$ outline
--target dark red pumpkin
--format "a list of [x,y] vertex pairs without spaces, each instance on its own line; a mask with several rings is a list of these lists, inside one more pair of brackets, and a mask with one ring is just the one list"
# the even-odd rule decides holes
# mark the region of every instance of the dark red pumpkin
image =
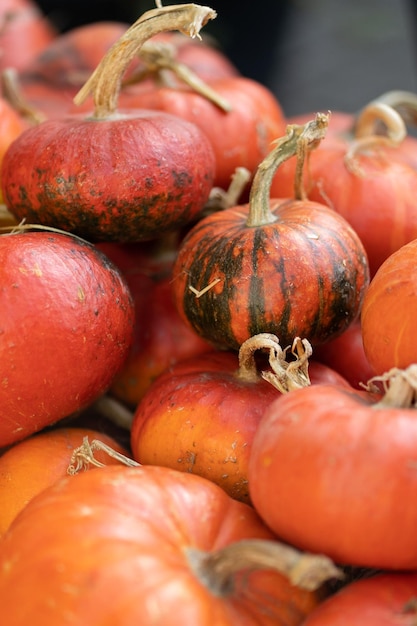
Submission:
[[290,130],[260,166],[252,187],[249,205],[237,206],[209,216],[201,220],[190,230],[180,246],[173,272],[173,285],[175,300],[180,313],[199,334],[220,348],[238,349],[247,338],[262,332],[269,332],[278,336],[282,345],[291,345],[296,336],[308,339],[313,346],[325,342],[343,332],[358,315],[369,277],[368,265],[365,250],[357,235],[344,218],[320,203],[294,199],[269,200],[270,182],[279,163],[297,152],[299,144],[312,132],[314,144],[323,131],[324,117],[319,115],[316,121]]
[[0,447],[18,441],[50,424],[86,407],[106,390],[126,358],[132,337],[134,309],[130,292],[122,274],[110,260],[89,243],[68,235],[42,231],[1,235],[0,241]]
[[[145,13],[110,49],[82,91],[84,96],[93,86],[97,104],[94,113],[46,121],[24,132],[10,147],[3,161],[2,188],[6,205],[17,218],[70,231],[92,241],[141,241],[158,237],[164,232],[177,229],[196,218],[207,200],[212,187],[215,165],[213,150],[208,139],[196,125],[164,112],[142,110],[116,111],[118,90],[125,67],[148,36],[173,27],[194,33],[202,24],[196,19],[202,17],[194,5],[182,5],[178,13],[170,7]],[[211,17],[213,13],[209,8],[203,15],[203,22]],[[118,72],[112,64],[115,58],[118,64]]]

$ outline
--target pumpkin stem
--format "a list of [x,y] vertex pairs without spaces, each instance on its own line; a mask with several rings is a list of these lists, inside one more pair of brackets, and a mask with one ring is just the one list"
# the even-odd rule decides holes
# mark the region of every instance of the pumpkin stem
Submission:
[[277,540],[247,539],[234,542],[214,552],[205,552],[192,548],[187,548],[186,552],[190,566],[196,574],[213,593],[220,596],[225,596],[233,592],[234,576],[240,572],[260,570],[273,570],[287,577],[293,585],[306,590],[313,591],[317,590],[327,581],[331,579],[344,579],[344,574],[327,556],[302,552]]
[[368,387],[371,388],[373,382],[382,382],[384,391],[384,396],[372,407],[377,409],[390,407],[399,408],[417,408],[417,364],[413,364],[405,369],[393,368],[382,375],[372,377],[368,383]]
[[[296,338],[291,347],[291,352],[295,360],[288,362],[287,357],[290,347],[282,349],[277,336],[269,333],[260,333],[251,337],[242,344],[239,351],[239,368],[236,374],[239,379],[249,382],[257,382],[260,376],[270,383],[283,394],[297,388],[308,386],[310,382],[308,371],[309,364],[308,360],[312,353],[311,344],[305,339]],[[269,356],[268,360],[272,371],[263,371],[259,375],[255,358],[255,353],[259,350],[269,350]]]
[[2,94],[5,99],[20,116],[31,124],[36,125],[46,120],[46,116],[28,103],[23,94],[17,72],[15,68],[5,68],[1,74],[1,88]]
[[275,387],[282,393],[287,393],[295,389],[309,386],[311,383],[308,371],[309,365],[309,358],[312,354],[312,347],[308,340],[296,337],[291,347],[291,352],[295,360],[288,362],[286,359],[289,347],[284,350],[270,350],[269,362],[273,372],[266,371],[262,372],[262,377]]
[[358,115],[355,122],[354,133],[354,137],[344,158],[346,167],[353,173],[360,176],[362,173],[356,162],[356,158],[358,154],[383,146],[395,147],[401,144],[407,134],[406,125],[401,115],[394,107],[380,99],[376,99],[367,105]]
[[[315,119],[303,125],[288,125],[285,136],[275,141],[275,147],[259,165],[255,173],[251,188],[249,200],[249,215],[246,225],[250,227],[256,227],[275,222],[277,218],[273,214],[270,207],[270,188],[276,171],[281,164],[293,156],[297,156],[297,168],[298,172],[302,171],[307,153],[316,148],[325,136],[329,121],[329,114],[317,113]],[[299,174],[296,186],[295,199],[301,199],[306,195],[302,189],[302,178]]]
[[133,420],[133,413],[124,405],[119,401],[105,394],[96,400],[91,407],[93,411],[97,411],[99,415],[104,417],[117,426],[126,430],[130,431]]
[[392,108],[399,113],[404,122],[413,126],[417,125],[417,94],[408,91],[400,90],[393,90],[383,94],[375,99],[373,103],[382,103]]
[[[194,72],[185,64],[180,62],[175,59],[175,47],[163,42],[146,42],[142,47],[139,54],[140,57],[147,67],[147,71],[141,73],[138,77],[153,76],[159,77],[163,70],[168,70],[190,87],[197,93],[208,99],[225,112],[230,112],[232,108],[231,104]],[[129,85],[137,81],[134,75],[129,80]]]
[[82,470],[86,470],[90,464],[96,467],[104,467],[105,465],[96,459],[94,455],[94,451],[103,451],[111,457],[119,461],[120,463],[129,467],[139,467],[141,464],[130,458],[115,450],[100,440],[95,439],[90,442],[87,436],[83,438],[83,443],[78,447],[74,449],[70,460],[70,464],[67,469],[67,473],[70,475],[76,475]]
[[123,76],[129,64],[138,53],[144,42],[160,32],[177,30],[191,37],[200,37],[199,32],[206,23],[217,16],[216,12],[211,8],[194,4],[186,4],[161,7],[147,11],[111,46],[87,81],[79,91],[74,98],[74,104],[81,105],[91,93],[94,101],[94,119],[105,119],[116,111]]
[[240,198],[251,176],[250,172],[247,168],[241,167],[237,167],[234,172],[228,189],[226,190],[219,187],[213,187],[210,193],[209,198],[204,207],[202,216],[206,216],[214,212],[237,206]]

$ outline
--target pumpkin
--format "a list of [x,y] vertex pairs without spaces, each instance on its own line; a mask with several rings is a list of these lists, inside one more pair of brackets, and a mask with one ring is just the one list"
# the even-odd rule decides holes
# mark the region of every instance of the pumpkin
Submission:
[[381,573],[352,582],[324,601],[309,614],[302,626],[361,626],[414,626],[416,622],[417,609],[416,605],[417,583],[417,575],[413,572],[407,573]]
[[287,133],[260,165],[251,188],[249,205],[239,205],[205,217],[190,229],[181,243],[173,271],[173,286],[175,302],[181,315],[204,338],[221,348],[236,349],[251,336],[264,332],[277,335],[282,345],[291,345],[296,336],[305,338],[314,346],[329,340],[341,333],[357,318],[369,278],[368,262],[362,242],[344,218],[322,204],[296,198],[270,199],[269,192],[271,180],[280,162],[293,155],[309,142],[316,144],[325,132],[328,117],[321,114],[305,126],[290,126]]
[[28,64],[17,74],[22,94],[27,102],[49,119],[61,117],[70,111],[73,105],[72,99],[88,78],[108,50],[125,32],[130,25],[115,21],[99,21],[73,28],[66,32],[57,34],[55,38],[42,50],[31,58]]
[[0,354],[0,447],[18,441],[52,423],[86,407],[106,390],[127,356],[133,333],[134,306],[127,284],[115,265],[92,245],[70,235],[46,231],[10,233],[0,236],[0,327],[1,331]]
[[397,370],[382,379],[387,390],[377,400],[373,393],[329,385],[314,385],[293,391],[274,402],[266,409],[254,437],[248,471],[250,495],[254,507],[272,530],[283,540],[301,549],[325,553],[337,562],[369,568],[415,570],[417,566],[417,539],[415,530],[417,526],[415,453],[417,442],[417,427],[415,401],[417,386],[417,365],[404,370]]
[[47,47],[57,34],[52,22],[43,14],[35,0],[2,0],[0,10],[0,71],[10,67],[20,70],[26,67],[31,61],[34,56]]
[[[4,534],[13,520],[34,496],[61,478],[67,475],[67,469],[70,464],[72,452],[81,445],[85,436],[92,440],[99,438],[102,443],[123,454],[127,455],[128,451],[113,438],[104,433],[90,428],[61,426],[35,434],[9,447],[0,458],[0,537]],[[110,464],[117,462],[113,457],[99,450],[95,457],[99,463]]]
[[364,298],[363,309],[361,315],[361,329],[364,352],[368,360],[377,374],[382,374],[392,368],[405,368],[412,364],[417,362],[417,350],[414,338],[415,332],[415,323],[417,312],[417,281],[415,271],[417,259],[417,240],[414,240],[401,247],[384,261],[372,279]]
[[[27,123],[4,97],[0,97],[0,167],[3,160],[4,155],[9,146],[27,127]],[[0,190],[0,203],[3,203],[3,198]],[[0,180],[0,187],[1,185],[1,178]]]
[[[361,322],[358,318],[340,335],[334,339],[316,348],[314,352],[313,358],[333,369],[344,377],[355,388],[360,388],[365,385],[376,373],[365,353],[363,341]],[[367,292],[365,292],[364,301],[367,299]]]
[[[324,203],[344,217],[356,231],[366,249],[372,277],[387,256],[409,241],[417,237],[417,213],[414,199],[417,192],[417,170],[410,160],[410,144],[406,151],[402,147],[407,135],[405,122],[393,107],[378,99],[366,105],[357,118],[353,136],[331,134],[330,141],[323,141],[317,149],[310,153],[305,175],[305,191],[309,199]],[[286,190],[292,183],[296,165],[294,159],[278,170],[272,190]],[[380,130],[381,123],[386,130],[383,135]]]
[[311,555],[304,555],[279,543],[250,506],[233,500],[217,485],[200,477],[160,467],[130,468],[111,466],[60,480],[34,498],[17,517],[2,540],[0,559],[0,599],[7,608],[7,626],[50,626],[76,624],[110,623],[124,626],[137,623],[143,626],[166,626],[192,623],[201,626],[270,626],[278,624],[297,626],[320,601],[322,581],[339,572],[327,558]]
[[[209,139],[214,151],[216,163],[214,185],[226,190],[237,167],[243,167],[253,174],[260,162],[270,151],[272,143],[285,132],[286,119],[280,103],[270,90],[255,80],[239,75],[206,79],[203,84],[183,62],[180,67],[178,63],[155,51],[149,55],[148,48],[144,46],[140,51],[142,60],[151,64],[151,68],[160,68],[155,80],[136,85],[128,85],[121,90],[120,101],[122,106],[150,109],[168,112],[187,120],[198,126]],[[162,73],[170,70],[174,76],[173,80],[164,82]],[[177,76],[181,68],[180,81]]]
[[[286,393],[293,388],[330,377],[329,370],[320,366],[318,371],[313,367],[308,374],[308,353],[300,340],[294,348],[296,359],[286,361],[287,351],[282,350],[277,337],[267,334],[259,334],[244,342],[239,351],[239,357],[232,352],[213,351],[181,361],[170,367],[153,382],[136,408],[133,419],[131,434],[131,447],[133,458],[143,464],[161,465],[206,477],[219,485],[232,497],[245,502],[249,502],[247,469],[253,437],[265,409],[282,393]],[[267,373],[261,374],[261,365],[257,360],[265,350],[270,353],[269,362],[262,363]],[[334,382],[339,378],[334,374]]]
[[[9,148],[3,160],[2,187],[6,206],[17,218],[72,232],[92,241],[141,241],[156,238],[162,234],[182,227],[198,215],[209,196],[213,181],[215,162],[210,142],[194,124],[162,112],[142,110],[116,111],[119,84],[126,66],[148,36],[174,27],[195,34],[204,21],[213,16],[213,12],[197,5],[181,5],[177,12],[174,5],[145,13],[110,49],[78,95],[81,99],[94,89],[96,109],[92,115],[81,114],[45,121],[21,134]],[[117,62],[117,72],[112,62],[115,58]]]

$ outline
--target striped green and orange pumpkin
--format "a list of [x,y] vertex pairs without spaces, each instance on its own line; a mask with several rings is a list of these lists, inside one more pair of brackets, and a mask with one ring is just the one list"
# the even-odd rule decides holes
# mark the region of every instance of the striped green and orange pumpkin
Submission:
[[233,207],[206,217],[191,228],[181,243],[174,268],[173,293],[179,312],[197,333],[220,348],[236,349],[251,336],[265,331],[278,336],[282,346],[291,345],[296,336],[307,338],[314,347],[341,334],[358,316],[365,291],[369,282],[369,268],[366,253],[361,240],[344,218],[324,205],[304,199],[269,199],[270,183],[279,163],[300,151],[302,146],[312,149],[319,143],[327,127],[327,116],[318,114],[317,118],[303,126],[289,126],[286,134],[261,164],[254,178],[249,204]]

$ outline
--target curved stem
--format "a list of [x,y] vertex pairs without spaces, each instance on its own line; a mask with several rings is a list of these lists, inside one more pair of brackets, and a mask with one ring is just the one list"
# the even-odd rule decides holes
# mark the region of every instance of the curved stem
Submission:
[[202,215],[205,216],[214,212],[237,206],[241,196],[245,188],[251,177],[250,171],[246,168],[242,167],[237,167],[232,175],[231,182],[227,190],[217,187],[212,188],[207,202],[204,207]]
[[185,549],[189,563],[195,573],[212,592],[223,597],[232,592],[234,584],[234,576],[243,571],[268,570],[274,570],[287,577],[291,583],[301,588],[312,591],[316,590],[325,582],[331,579],[343,579],[343,573],[327,556],[307,553],[302,552],[277,540],[247,539],[232,543],[221,549],[214,552],[205,552],[192,548]]
[[270,349],[269,361],[272,371],[263,371],[261,376],[282,393],[287,393],[295,389],[309,386],[311,383],[308,371],[309,365],[309,358],[312,354],[312,347],[308,340],[296,337],[291,348],[291,352],[295,359],[289,362],[286,359],[288,348],[279,351]]
[[392,90],[387,92],[376,98],[375,102],[379,102],[384,103],[397,111],[405,122],[407,124],[417,125],[417,94],[408,91],[400,90]]
[[237,372],[237,377],[248,382],[255,382],[260,379],[255,359],[255,353],[259,350],[266,349],[275,354],[278,350],[282,352],[278,339],[275,335],[267,333],[259,333],[246,340],[241,346],[239,352],[239,368]]
[[225,112],[230,112],[232,108],[231,104],[202,79],[186,65],[176,60],[174,48],[168,44],[162,42],[160,43],[148,42],[142,46],[139,57],[147,64],[150,73],[158,75],[161,70],[168,70],[174,73],[176,77],[180,79],[195,91],[213,103]]
[[380,129],[382,123],[385,129],[385,137],[390,141],[392,145],[398,145],[403,141],[407,134],[406,126],[404,121],[400,114],[390,104],[376,100],[367,105],[358,115],[355,124],[355,139],[374,137],[381,134]]
[[[329,114],[317,113],[315,119],[303,125],[288,125],[286,135],[275,142],[276,146],[259,165],[255,174],[251,188],[249,202],[249,215],[246,225],[250,227],[256,227],[275,222],[277,218],[272,213],[270,207],[270,190],[272,181],[276,171],[283,162],[296,155],[299,170],[302,170],[307,153],[317,147],[326,134],[329,120]],[[301,181],[299,180],[300,187],[296,193],[296,200],[304,196],[304,192],[301,188]]]
[[46,116],[27,102],[21,90],[18,74],[15,68],[9,68],[5,68],[1,74],[1,87],[3,97],[7,100],[12,107],[19,115],[30,123],[36,125],[46,120]]
[[74,98],[74,104],[81,105],[92,92],[95,107],[94,118],[103,119],[114,113],[116,109],[123,76],[129,64],[146,41],[158,33],[166,31],[177,30],[193,38],[199,35],[201,28],[210,20],[215,18],[217,14],[211,8],[194,4],[186,4],[161,7],[147,11],[134,23],[106,53],[90,77]]
[[110,457],[118,461],[123,465],[130,467],[139,467],[140,463],[129,457],[117,451],[100,440],[94,439],[90,442],[87,436],[83,438],[83,443],[78,447],[73,450],[67,472],[70,475],[76,475],[81,471],[87,469],[90,464],[96,467],[104,467],[105,464],[97,460],[94,455],[95,450],[104,452]]

